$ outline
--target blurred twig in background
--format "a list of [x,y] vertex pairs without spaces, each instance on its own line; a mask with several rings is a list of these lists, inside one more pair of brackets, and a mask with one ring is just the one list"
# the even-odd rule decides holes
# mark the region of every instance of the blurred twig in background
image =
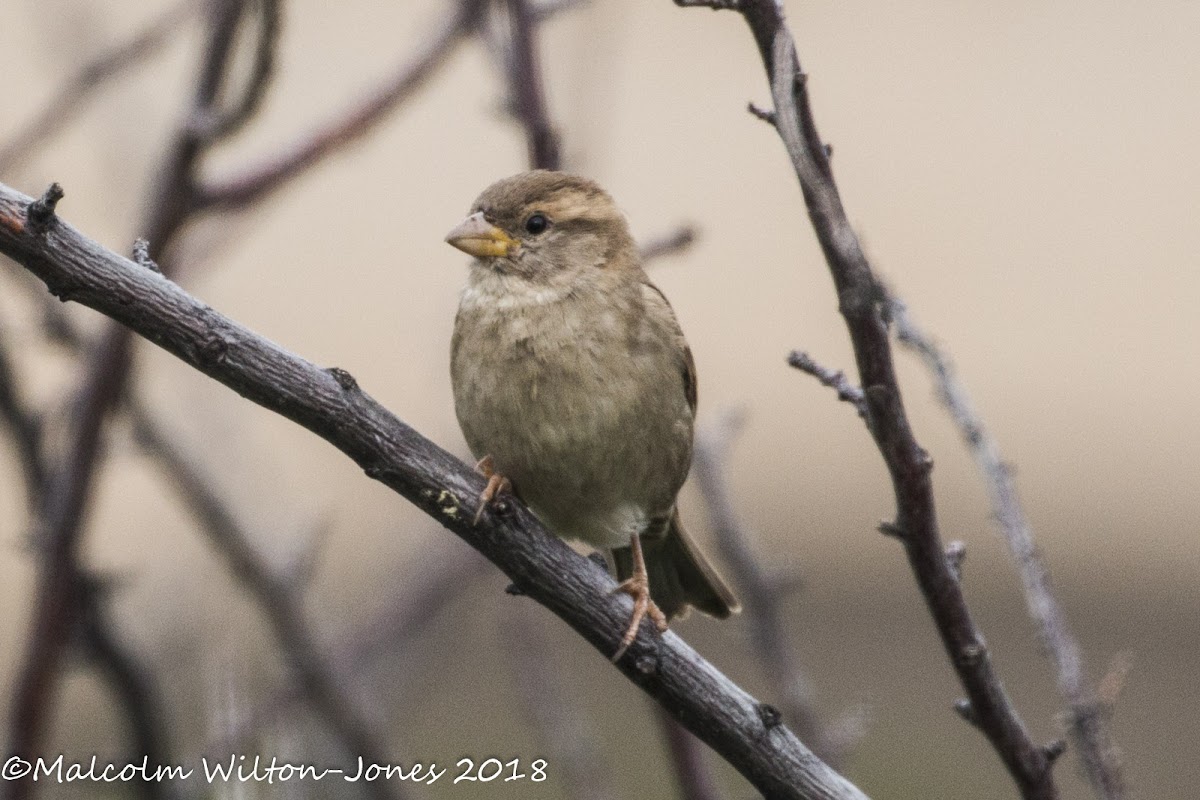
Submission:
[[41,456],[42,425],[38,416],[28,409],[19,394],[19,385],[3,334],[0,330],[0,421],[8,430],[9,435],[15,444],[24,476],[24,486],[28,505],[31,512],[35,512],[40,503],[45,480],[45,465]]
[[1040,640],[1054,662],[1058,687],[1070,709],[1068,729],[1086,773],[1096,793],[1107,800],[1118,800],[1127,796],[1120,753],[1108,730],[1107,719],[1111,706],[1099,700],[1086,675],[1081,648],[1052,589],[1050,575],[1038,551],[1030,525],[1021,505],[1010,467],[1004,462],[998,445],[975,410],[966,389],[957,378],[951,360],[912,319],[904,302],[889,292],[886,306],[900,343],[917,354],[933,376],[937,394],[958,427],[983,476],[993,511],[1021,579],[1029,612],[1037,626]]
[[[58,678],[61,656],[73,615],[97,620],[99,611],[86,609],[92,595],[81,590],[87,581],[75,563],[83,512],[96,465],[106,414],[124,392],[129,368],[130,332],[112,325],[99,340],[90,359],[90,376],[81,383],[69,448],[55,476],[44,478],[37,458],[37,419],[22,413],[9,371],[0,374],[0,407],[24,455],[32,501],[34,486],[46,483],[51,490],[35,506],[43,514],[38,536],[44,554],[39,600],[14,706],[10,735],[13,752],[30,755],[40,749],[41,724]],[[166,273],[172,274],[175,236],[212,196],[199,188],[198,168],[207,150],[243,127],[257,112],[272,76],[280,25],[280,0],[214,0],[207,7],[208,42],[196,77],[196,94],[167,151],[144,227],[151,239],[144,260],[158,260]],[[385,764],[384,751],[374,744],[346,698],[338,696],[338,683],[321,658],[284,580],[270,573],[246,541],[224,507],[195,470],[135,402],[135,426],[143,444],[164,463],[235,572],[258,599],[311,700],[342,739],[347,751]],[[2,151],[9,158],[23,157],[51,131],[48,125],[62,124],[103,81],[154,52],[192,9],[186,3],[170,11],[129,42],[103,55],[64,87],[44,113],[29,126],[37,135],[22,134]],[[253,190],[238,198],[241,205],[252,202],[361,133],[407,97],[439,59],[435,58],[384,87],[370,104],[340,118],[329,133],[308,139],[299,156],[258,174]],[[231,91],[234,42],[240,29],[252,25],[253,58],[239,90]],[[117,652],[107,629],[93,624],[94,652],[111,655]],[[455,37],[469,30],[473,2],[462,2],[455,18]],[[129,678],[131,661],[114,659],[107,674]],[[143,750],[152,760],[163,757],[166,738],[160,734],[155,747]],[[11,782],[13,797],[26,796],[28,781]],[[371,784],[382,797],[396,796],[384,783]],[[124,679],[117,689],[136,685]]]
[[680,800],[718,800],[723,796],[717,786],[706,758],[704,745],[690,732],[659,706],[654,713],[661,728],[674,771]]
[[0,147],[0,175],[6,174],[18,164],[30,158],[37,149],[46,145],[53,135],[75,120],[93,95],[134,67],[154,56],[202,5],[191,0],[181,0],[169,8],[126,41],[107,49],[81,67],[60,86],[46,104]]
[[548,761],[555,765],[565,800],[615,800],[618,796],[612,784],[613,766],[601,755],[601,747],[575,694],[564,685],[561,659],[557,659],[543,631],[542,618],[532,619],[527,607],[518,606],[508,617],[510,621],[503,629],[504,643],[512,663],[511,670],[521,711],[534,729]]
[[[81,611],[82,575],[77,561],[86,507],[98,463],[108,415],[125,391],[131,366],[133,336],[127,329],[109,323],[91,351],[77,388],[63,455],[49,471],[47,495],[39,510],[34,540],[39,553],[38,591],[26,651],[17,679],[9,736],[10,752],[33,759],[41,750],[61,674],[63,657],[74,620]],[[197,123],[216,118],[232,57],[234,38],[248,6],[239,0],[214,0],[206,10],[207,42],[197,73],[195,95],[167,150],[143,225],[151,244],[146,257],[157,260],[169,275],[172,271],[168,248],[189,218],[198,160],[219,140],[221,131]],[[33,782],[27,778],[14,781],[8,787],[13,798],[27,797]],[[252,111],[254,103],[234,103],[233,107]],[[51,214],[56,196],[48,192]]]
[[[182,503],[194,517],[233,576],[261,609],[305,699],[339,741],[344,755],[362,757],[369,763],[386,764],[388,749],[372,729],[318,642],[312,621],[304,610],[302,596],[306,584],[269,565],[253,546],[249,532],[245,530],[230,507],[188,453],[176,445],[142,404],[134,402],[130,406],[133,434],[140,447],[159,464],[162,474],[173,483]],[[373,796],[381,798],[403,798],[402,784],[373,780],[366,784]]]
[[236,210],[261,200],[283,187],[329,156],[364,136],[414,94],[449,57],[456,46],[475,30],[483,0],[454,0],[434,33],[416,56],[404,62],[393,75],[383,81],[359,102],[332,115],[329,120],[298,136],[290,143],[278,146],[279,154],[235,170],[232,175],[211,179],[197,187],[196,205],[203,210]]
[[769,0],[676,0],[677,5],[737,10],[751,30],[764,65],[775,106],[773,116],[756,114],[772,123],[789,153],[811,220],[836,287],[839,304],[853,346],[865,398],[868,426],[891,475],[897,506],[896,520],[880,527],[901,542],[952,663],[968,695],[965,715],[987,736],[1026,800],[1048,800],[1059,797],[1050,766],[1060,750],[1055,743],[1043,748],[1033,742],[994,669],[986,644],[970,613],[957,576],[948,559],[939,533],[930,473],[933,462],[917,442],[908,421],[895,371],[883,306],[884,294],[847,218],[830,168],[828,148],[817,133],[793,39],[784,24],[782,6]]
[[739,521],[725,475],[733,443],[745,422],[739,412],[725,411],[717,419],[697,432],[692,472],[707,510],[716,545],[730,568],[741,597],[755,655],[786,720],[803,740],[823,759],[835,766],[840,764],[865,731],[862,713],[845,715],[835,727],[822,720],[814,705],[814,688],[801,666],[784,622],[782,604],[798,587],[800,576],[777,568],[771,572],[763,567],[752,538]]

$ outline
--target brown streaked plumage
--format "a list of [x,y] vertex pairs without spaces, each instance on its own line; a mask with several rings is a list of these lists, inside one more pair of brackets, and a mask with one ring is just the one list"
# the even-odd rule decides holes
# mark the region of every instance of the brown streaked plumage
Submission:
[[683,530],[675,502],[690,467],[697,388],[694,360],[668,301],[646,276],[624,218],[607,193],[588,179],[560,172],[534,171],[501,180],[481,193],[466,220],[448,235],[446,241],[476,257],[461,298],[452,343],[451,371],[457,416],[469,446],[491,477],[485,503],[505,479],[548,527],[564,538],[579,539],[612,552],[623,590],[635,598],[635,613],[615,661],[633,639],[642,615],[649,614],[661,627],[691,606],[722,619],[738,609],[737,601]]

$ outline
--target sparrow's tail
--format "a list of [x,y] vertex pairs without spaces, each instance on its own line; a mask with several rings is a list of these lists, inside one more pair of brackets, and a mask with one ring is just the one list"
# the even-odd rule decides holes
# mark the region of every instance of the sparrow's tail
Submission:
[[[681,617],[691,605],[707,615],[722,619],[740,611],[740,605],[730,589],[694,543],[683,528],[677,510],[673,513],[664,536],[655,537],[644,534],[642,541],[652,599],[668,618]],[[614,548],[613,555],[619,582],[629,578],[633,573],[632,553],[630,547]]]

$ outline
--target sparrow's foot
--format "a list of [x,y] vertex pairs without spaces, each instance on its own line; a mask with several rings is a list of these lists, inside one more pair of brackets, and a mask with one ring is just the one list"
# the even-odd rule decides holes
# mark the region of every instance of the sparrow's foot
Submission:
[[473,525],[478,524],[487,506],[501,493],[511,493],[511,484],[509,480],[495,471],[492,455],[487,455],[476,464],[476,470],[488,479],[487,485],[480,495],[480,501],[473,520]]
[[622,593],[630,595],[635,602],[629,625],[617,650],[611,660],[615,663],[621,658],[635,639],[641,622],[648,615],[661,633],[668,629],[668,619],[651,598],[649,581],[639,536],[635,535],[631,537],[633,561],[633,575],[613,589],[612,593]]

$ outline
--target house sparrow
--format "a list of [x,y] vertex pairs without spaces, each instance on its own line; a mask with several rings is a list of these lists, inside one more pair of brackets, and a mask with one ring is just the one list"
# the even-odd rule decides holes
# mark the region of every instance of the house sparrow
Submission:
[[613,661],[617,661],[634,639],[641,620],[648,614],[660,630],[690,606],[721,619],[740,609],[736,599],[682,528],[675,502],[691,465],[697,385],[693,358],[669,302],[647,277],[624,218],[608,194],[588,178],[540,169],[497,181],[479,196],[466,219],[446,236],[446,242],[475,257],[460,302],[452,340],[451,373],[457,418],[468,444],[489,480],[479,511],[500,491],[510,487],[555,534],[611,551],[620,584],[616,590],[633,596],[635,612]]

